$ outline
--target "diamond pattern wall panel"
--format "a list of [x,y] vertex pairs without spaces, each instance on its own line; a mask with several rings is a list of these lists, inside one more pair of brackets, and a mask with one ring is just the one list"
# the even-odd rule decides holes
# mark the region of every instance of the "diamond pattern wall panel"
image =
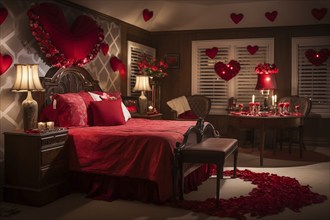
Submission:
[[[4,143],[3,132],[19,129],[23,128],[21,108],[21,102],[26,98],[26,93],[14,93],[10,91],[15,77],[15,69],[14,64],[21,63],[39,63],[39,75],[44,76],[50,67],[44,62],[42,54],[39,47],[36,42],[29,29],[29,20],[27,14],[27,10],[36,2],[41,1],[21,0],[17,1],[9,0],[1,0],[0,4],[0,8],[6,8],[8,12],[7,18],[0,26],[0,51],[2,55],[7,54],[11,56],[13,60],[13,64],[5,73],[0,76],[0,165],[4,158]],[[121,52],[120,44],[121,46],[120,26],[116,23],[110,21],[102,17],[81,11],[68,6],[59,4],[63,11],[69,23],[75,19],[79,14],[86,14],[95,20],[104,30],[105,41],[109,46],[109,51],[105,56],[101,51],[94,60],[85,66],[94,78],[100,82],[101,88],[105,91],[120,91],[120,78],[118,74],[113,72],[109,64],[109,60],[112,55],[118,56]],[[56,1],[53,2],[57,5]]]

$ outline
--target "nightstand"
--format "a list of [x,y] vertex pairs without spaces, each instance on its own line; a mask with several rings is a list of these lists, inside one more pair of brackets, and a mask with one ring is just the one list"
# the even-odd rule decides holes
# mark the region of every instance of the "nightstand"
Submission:
[[156,120],[161,120],[163,115],[162,113],[150,114],[143,114],[135,113],[131,113],[132,118],[142,118]]
[[22,131],[4,132],[5,152],[5,174],[4,197],[4,201],[36,206],[41,206],[57,199],[69,193],[68,169],[67,150],[65,144],[68,137],[68,131],[65,129],[56,129],[53,131],[49,131],[42,133],[26,133]]

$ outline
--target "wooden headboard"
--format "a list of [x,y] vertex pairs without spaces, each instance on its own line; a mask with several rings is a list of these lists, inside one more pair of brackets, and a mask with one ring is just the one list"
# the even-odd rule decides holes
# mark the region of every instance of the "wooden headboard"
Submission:
[[50,101],[50,96],[54,94],[71,93],[69,92],[75,93],[81,91],[102,91],[97,80],[94,80],[93,78],[87,70],[81,67],[75,67],[63,68],[51,68],[41,80],[43,86],[45,90],[43,104],[42,106],[50,104],[51,100]]

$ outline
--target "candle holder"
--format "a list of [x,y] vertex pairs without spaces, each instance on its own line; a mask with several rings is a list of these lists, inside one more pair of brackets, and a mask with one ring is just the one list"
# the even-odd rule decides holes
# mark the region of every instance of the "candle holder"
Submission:
[[255,103],[254,102],[250,102],[249,105],[249,114],[253,114],[254,116],[255,112]]

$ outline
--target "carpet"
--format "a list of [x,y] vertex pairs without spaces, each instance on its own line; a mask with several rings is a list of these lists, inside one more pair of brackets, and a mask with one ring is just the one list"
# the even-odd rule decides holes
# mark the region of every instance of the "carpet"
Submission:
[[[200,212],[212,216],[217,216],[221,218],[228,217],[239,219],[246,219],[245,215],[258,218],[270,215],[274,215],[283,211],[287,208],[295,212],[299,212],[301,208],[310,205],[324,202],[327,198],[327,196],[312,192],[309,185],[302,185],[294,178],[280,176],[266,172],[258,173],[246,169],[237,171],[237,177],[245,181],[248,181],[257,186],[246,196],[233,197],[228,199],[220,199],[220,203],[219,207],[215,207],[216,198],[209,198],[204,201],[186,200],[178,201],[175,205],[176,208],[181,208],[190,210],[196,212]],[[225,171],[223,176],[233,176],[233,171]]]
[[[324,147],[320,147],[318,148],[314,147],[309,147],[303,151],[303,156],[301,159],[300,156],[298,147],[292,147],[292,151],[290,155],[287,147],[283,147],[283,150],[277,149],[275,154],[273,153],[273,149],[268,148],[264,149],[264,163],[263,167],[284,167],[301,166],[314,164],[322,162],[326,162],[330,161],[330,156],[327,152],[323,152]],[[240,147],[238,157],[238,167],[260,167],[260,153],[257,147],[251,148],[253,147]],[[226,159],[225,166],[228,167],[233,167],[233,157],[231,156]]]

